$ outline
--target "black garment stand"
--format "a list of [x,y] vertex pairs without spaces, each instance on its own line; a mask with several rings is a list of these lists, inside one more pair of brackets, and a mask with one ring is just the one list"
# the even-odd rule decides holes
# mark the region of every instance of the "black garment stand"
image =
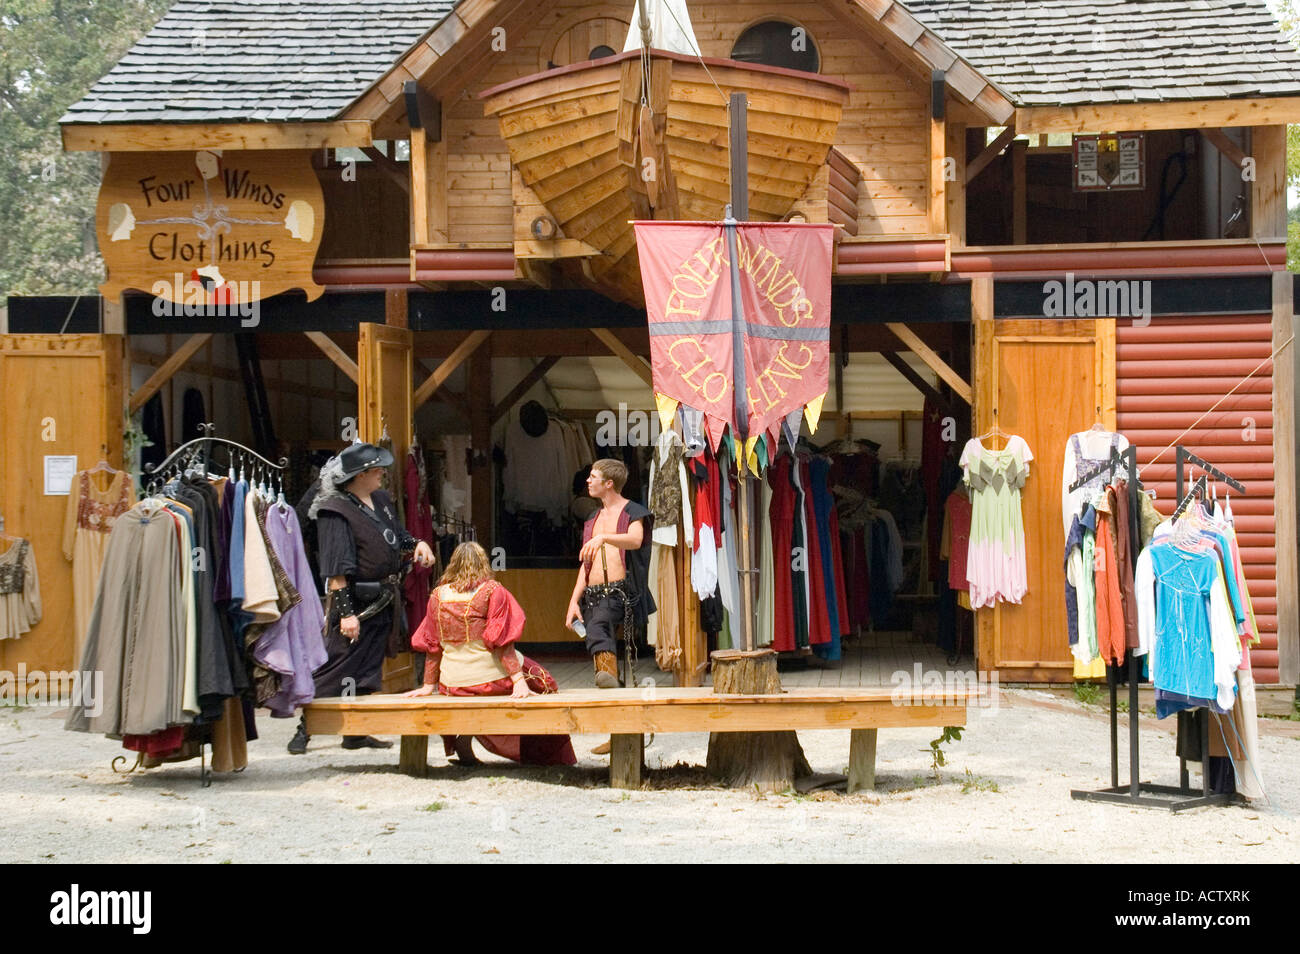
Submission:
[[[1140,781],[1139,736],[1140,715],[1138,685],[1141,674],[1140,659],[1130,651],[1127,659],[1129,744],[1129,784],[1119,784],[1118,729],[1118,684],[1117,667],[1107,666],[1110,707],[1110,753],[1111,787],[1099,790],[1071,790],[1072,799],[1160,808],[1176,812],[1209,805],[1229,804],[1234,799],[1234,795],[1214,795],[1210,793],[1208,763],[1203,763],[1203,788],[1199,794],[1189,787],[1186,761],[1181,759],[1180,786],[1169,786]],[[1138,542],[1139,505],[1137,499],[1142,490],[1137,474],[1135,446],[1130,445],[1122,454],[1112,448],[1110,459],[1082,476],[1071,487],[1071,492],[1107,470],[1112,477],[1118,467],[1127,472],[1130,540]],[[1208,718],[1203,725],[1202,750],[1204,758],[1208,752]],[[1180,455],[1178,481],[1181,497],[1182,475],[1182,459]]]

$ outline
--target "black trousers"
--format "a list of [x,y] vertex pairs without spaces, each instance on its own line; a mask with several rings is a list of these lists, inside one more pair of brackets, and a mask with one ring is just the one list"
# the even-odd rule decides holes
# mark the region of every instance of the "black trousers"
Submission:
[[618,593],[609,593],[597,599],[589,599],[584,595],[581,602],[583,620],[586,630],[585,640],[587,651],[594,657],[598,652],[617,652],[616,635],[618,626],[624,622],[625,614],[623,599]]

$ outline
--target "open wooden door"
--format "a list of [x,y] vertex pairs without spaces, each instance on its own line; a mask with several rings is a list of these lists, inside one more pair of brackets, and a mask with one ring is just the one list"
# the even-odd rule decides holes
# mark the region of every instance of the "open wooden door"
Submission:
[[[359,435],[363,441],[378,443],[387,427],[395,458],[402,463],[412,442],[413,391],[412,386],[412,333],[407,329],[375,323],[363,323],[359,325],[358,376]],[[384,692],[402,691],[414,687],[416,678],[410,653],[385,661],[383,687]],[[401,500],[402,487],[388,487],[395,500]]]
[[977,289],[975,316],[976,355],[975,434],[984,434],[996,422],[1004,434],[1018,434],[1027,442],[1034,457],[1022,496],[1029,590],[1021,605],[1005,603],[977,611],[977,660],[980,671],[996,670],[1003,681],[1069,682],[1074,679],[1073,658],[1069,649],[1065,615],[1064,538],[1061,515],[1061,485],[1065,445],[1071,434],[1091,427],[1100,407],[1102,421],[1109,430],[1115,427],[1114,320],[992,320],[991,282],[986,311],[980,307]]
[[68,496],[46,494],[44,474],[46,456],[76,456],[76,470],[92,467],[102,458],[115,467],[122,468],[123,408],[123,338],[119,335],[10,335],[0,335],[0,509],[8,535],[26,538],[32,546],[43,607],[42,622],[18,639],[0,641],[0,669],[12,672],[24,663],[29,671],[72,671],[81,661],[74,658],[75,625],[72,569],[63,554],[61,541]]

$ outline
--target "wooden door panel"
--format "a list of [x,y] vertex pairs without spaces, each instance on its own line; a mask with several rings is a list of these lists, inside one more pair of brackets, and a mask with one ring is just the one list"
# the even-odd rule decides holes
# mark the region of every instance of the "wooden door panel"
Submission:
[[[412,440],[412,333],[407,329],[373,323],[362,323],[359,330],[358,359],[359,433],[362,440],[377,443],[387,426],[395,458],[400,462],[404,460]],[[403,691],[414,686],[416,677],[411,654],[405,653],[384,662],[383,691],[388,692]],[[394,500],[401,500],[402,487],[389,487]]]
[[1063,558],[1064,538],[1061,516],[1061,483],[1065,444],[1070,434],[1087,428],[1095,418],[1097,406],[1097,343],[1094,337],[995,336],[993,348],[1000,428],[1025,438],[1034,456],[1022,498],[1029,591],[1021,605],[1002,603],[994,610],[994,665],[1001,670],[1041,669],[1045,678],[1057,678],[1052,670],[1061,670],[1061,679],[1071,676],[1072,664],[1065,627]]
[[0,509],[8,535],[26,537],[33,547],[44,617],[31,631],[16,639],[0,641],[0,670],[16,671],[19,664],[46,672],[71,670],[81,662],[73,657],[75,619],[71,564],[63,556],[61,538],[68,496],[44,495],[44,456],[76,454],[78,470],[94,466],[102,457],[115,467],[122,467],[122,337],[99,335],[0,335]]

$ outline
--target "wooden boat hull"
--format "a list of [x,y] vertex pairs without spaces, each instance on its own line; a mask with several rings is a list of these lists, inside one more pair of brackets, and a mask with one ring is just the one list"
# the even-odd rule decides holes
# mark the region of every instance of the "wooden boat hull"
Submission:
[[601,253],[584,264],[587,279],[610,295],[639,304],[642,299],[632,219],[720,220],[729,199],[729,95],[744,91],[748,101],[748,155],[750,221],[778,221],[788,214],[826,162],[849,94],[847,84],[813,74],[724,60],[694,58],[656,50],[645,56],[632,52],[522,78],[484,91],[485,112],[496,115],[521,181],[554,218],[564,237],[578,240]]

